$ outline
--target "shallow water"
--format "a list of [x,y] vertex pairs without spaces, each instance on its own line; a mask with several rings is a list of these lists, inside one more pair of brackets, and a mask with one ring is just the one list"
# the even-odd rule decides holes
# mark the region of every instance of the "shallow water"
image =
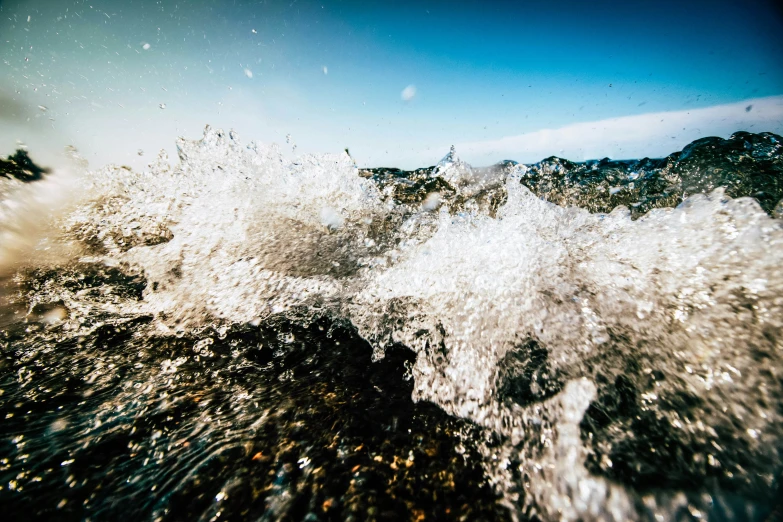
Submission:
[[209,129],[200,141],[179,140],[180,163],[172,169],[163,157],[143,173],[116,166],[86,173],[79,165],[32,182],[0,178],[3,216],[0,396],[0,496],[14,518],[266,519],[663,520],[675,519],[764,520],[773,517],[782,469],[783,227],[777,217],[783,186],[780,136],[738,133],[729,140],[706,138],[662,160],[572,163],[554,157],[529,166],[508,162],[480,170],[463,163],[452,150],[437,166],[408,173],[391,169],[358,170],[347,154],[284,159],[275,146],[242,145],[238,137]]

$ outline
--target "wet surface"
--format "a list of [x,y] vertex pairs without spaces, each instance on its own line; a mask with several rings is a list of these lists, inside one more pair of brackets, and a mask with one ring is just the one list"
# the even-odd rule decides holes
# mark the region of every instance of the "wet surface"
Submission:
[[[366,520],[435,519],[504,520],[510,517],[486,482],[472,442],[485,435],[468,422],[448,416],[432,404],[411,402],[411,383],[404,378],[413,354],[402,346],[377,363],[370,362],[371,348],[350,329],[321,320],[303,327],[280,318],[260,325],[232,325],[216,330],[206,328],[197,337],[160,336],[150,332],[151,317],[100,317],[85,336],[65,337],[61,327],[40,322],[47,312],[41,308],[2,329],[0,378],[0,497],[6,519],[104,520],[122,518],[168,520],[224,519],[233,520]],[[138,291],[139,280],[116,271],[84,273],[76,291],[99,291],[127,297]],[[27,285],[45,285],[48,277],[72,273],[85,267],[61,267],[54,271],[32,273]]]

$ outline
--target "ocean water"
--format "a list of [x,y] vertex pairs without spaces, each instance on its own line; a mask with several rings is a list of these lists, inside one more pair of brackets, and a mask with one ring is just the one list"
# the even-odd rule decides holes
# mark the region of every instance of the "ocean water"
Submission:
[[90,171],[73,150],[71,166],[50,173],[36,171],[19,156],[0,179],[0,503],[13,519],[286,520],[774,520],[780,513],[783,431],[783,137],[768,133],[702,139],[664,159],[574,162],[552,157],[530,166],[507,161],[483,169],[469,166],[452,149],[437,166],[408,171],[357,168],[348,153],[285,158],[276,145],[243,144],[236,134],[207,128],[201,140],[178,140],[175,166],[162,156],[142,172],[115,165]]

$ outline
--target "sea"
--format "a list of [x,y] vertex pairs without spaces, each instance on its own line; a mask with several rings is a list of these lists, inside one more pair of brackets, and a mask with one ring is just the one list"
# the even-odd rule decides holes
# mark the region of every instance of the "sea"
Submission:
[[178,159],[161,154],[146,170],[113,165],[91,170],[74,149],[67,165],[47,172],[24,149],[0,163],[0,498],[3,520],[304,521],[349,520],[658,521],[772,521],[783,517],[783,138],[774,134],[739,132],[725,139],[707,136],[664,158],[575,162],[553,156],[531,165],[508,160],[488,167],[471,167],[452,148],[437,165],[413,170],[358,168],[349,152],[291,157],[274,144],[243,143],[236,134],[207,127],[201,140],[177,140]]

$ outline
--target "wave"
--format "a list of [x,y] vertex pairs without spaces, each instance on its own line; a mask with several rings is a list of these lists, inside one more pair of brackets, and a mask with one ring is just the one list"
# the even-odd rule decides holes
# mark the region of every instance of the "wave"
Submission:
[[[468,452],[510,517],[574,520],[672,519],[679,516],[758,520],[771,510],[781,466],[783,384],[777,371],[782,359],[783,227],[778,219],[783,192],[780,136],[738,132],[729,139],[705,138],[662,160],[573,162],[552,157],[532,166],[509,161],[487,168],[473,168],[451,151],[437,166],[408,172],[391,169],[358,169],[348,154],[307,156],[285,161],[276,146],[242,145],[237,135],[207,128],[201,141],[178,140],[179,164],[172,169],[164,157],[142,173],[111,165],[82,177],[81,197],[59,217],[49,241],[67,245],[72,257],[44,275],[28,267],[18,272],[15,281],[26,289],[4,306],[42,327],[41,337],[21,334],[4,344],[4,352],[23,351],[91,338],[103,327],[132,322],[133,337],[166,340],[167,366],[155,375],[176,374],[181,366],[216,356],[212,349],[238,329],[262,329],[283,323],[301,329],[334,324],[366,340],[378,365],[402,346],[410,352],[404,366],[412,398],[469,423],[450,439]],[[281,332],[274,353],[286,354],[298,335]],[[273,342],[240,337],[226,353]],[[288,503],[269,515],[291,514]],[[93,340],[92,350],[113,345]],[[320,334],[307,334],[309,347]]]

